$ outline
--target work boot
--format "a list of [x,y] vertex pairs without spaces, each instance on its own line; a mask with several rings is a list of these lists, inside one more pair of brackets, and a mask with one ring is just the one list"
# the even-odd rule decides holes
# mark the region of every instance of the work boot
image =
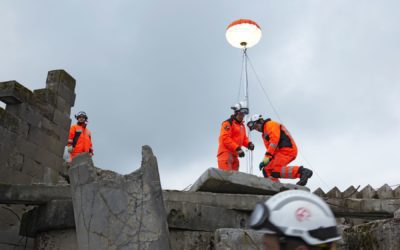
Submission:
[[302,166],[299,168],[300,178],[300,179],[296,184],[301,186],[305,186],[307,183],[308,179],[312,177],[313,173],[312,170],[305,168]]

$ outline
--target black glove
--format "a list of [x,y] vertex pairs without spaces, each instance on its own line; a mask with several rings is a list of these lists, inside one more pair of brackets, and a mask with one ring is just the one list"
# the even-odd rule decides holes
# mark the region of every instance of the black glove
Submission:
[[248,145],[248,149],[252,151],[254,150],[255,146],[252,142],[249,142]]
[[240,148],[237,148],[236,150],[238,154],[239,157],[244,157],[245,155],[244,151]]

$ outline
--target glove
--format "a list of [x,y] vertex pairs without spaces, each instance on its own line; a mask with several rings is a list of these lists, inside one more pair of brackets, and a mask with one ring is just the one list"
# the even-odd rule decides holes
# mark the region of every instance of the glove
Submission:
[[262,162],[263,162],[264,166],[267,166],[271,159],[270,157],[266,156],[265,156]]
[[271,159],[271,158],[267,156],[266,155],[261,163],[260,161],[259,168],[261,170],[266,166],[268,165]]
[[248,149],[252,151],[254,150],[255,146],[252,142],[249,142],[248,145]]
[[244,157],[245,155],[244,151],[240,148],[237,148],[236,150],[238,154],[239,157]]
[[265,166],[263,161],[261,161],[259,165],[260,172],[264,167]]
[[72,153],[73,152],[73,148],[72,145],[68,145],[70,146],[67,146],[67,149],[69,153]]

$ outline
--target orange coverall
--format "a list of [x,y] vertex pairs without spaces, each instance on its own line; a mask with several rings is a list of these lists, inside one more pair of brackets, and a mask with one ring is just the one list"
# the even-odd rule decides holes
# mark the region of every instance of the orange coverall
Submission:
[[89,129],[84,125],[80,125],[76,124],[71,126],[69,135],[68,140],[68,146],[72,146],[73,150],[71,154],[70,153],[70,158],[71,160],[78,154],[86,152],[93,154],[92,144],[91,137],[91,133]]
[[231,118],[227,120],[222,123],[220,131],[218,152],[217,156],[218,160],[218,168],[224,170],[231,170],[238,171],[239,166],[239,162],[238,155],[236,149],[243,146],[248,147],[249,142],[244,124],[244,122],[240,122],[236,120],[232,115]]
[[286,166],[296,158],[297,154],[297,147],[291,135],[283,125],[271,120],[272,119],[267,119],[263,125],[263,131],[262,136],[266,149],[267,149],[266,156],[271,158],[271,159],[267,166],[263,168],[263,173],[265,177],[270,177],[274,181],[278,181],[277,177],[278,178],[285,178],[294,179],[300,177],[299,168],[301,166]]

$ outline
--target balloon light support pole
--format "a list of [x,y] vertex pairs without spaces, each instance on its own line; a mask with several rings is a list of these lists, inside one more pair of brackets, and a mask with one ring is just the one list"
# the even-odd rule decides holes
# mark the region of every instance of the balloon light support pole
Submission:
[[[225,36],[227,40],[233,47],[242,49],[243,51],[245,72],[245,100],[248,110],[250,110],[249,105],[248,77],[247,70],[247,63],[248,59],[247,54],[247,49],[252,47],[260,41],[262,34],[260,26],[255,22],[251,20],[247,19],[239,19],[229,24],[227,28]],[[247,162],[247,172],[251,174],[253,173],[253,151],[249,150],[246,158]],[[246,128],[249,140],[251,139],[250,132],[248,128]],[[245,123],[247,120],[245,117]]]

